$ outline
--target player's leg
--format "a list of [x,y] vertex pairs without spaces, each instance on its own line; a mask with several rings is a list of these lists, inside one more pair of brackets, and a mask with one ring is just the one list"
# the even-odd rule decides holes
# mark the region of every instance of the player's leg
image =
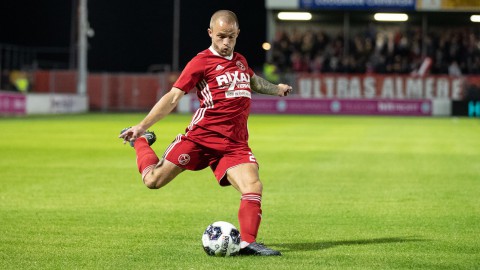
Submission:
[[[202,146],[188,140],[186,136],[179,134],[166,150],[161,160],[156,162],[154,166],[151,166],[153,159],[144,165],[151,169],[143,171],[142,176],[144,182],[146,186],[152,189],[157,189],[166,185],[178,175],[185,170],[201,170],[208,166],[210,159],[209,153],[204,150]],[[154,154],[152,149],[148,150],[152,154]]]
[[151,146],[157,138],[153,132],[148,131],[132,143],[131,144],[136,152],[137,160],[137,164],[139,171],[142,175],[142,180],[147,187],[153,189],[157,189],[165,185],[175,178],[180,173],[185,170],[176,166],[172,163],[168,161],[159,159]]
[[250,193],[259,194],[261,197],[263,186],[259,178],[258,167],[257,163],[244,163],[235,166],[229,169],[228,170],[226,175],[228,180],[232,186],[236,188],[241,194],[246,194]]
[[257,163],[243,163],[229,169],[228,170],[226,175],[229,182],[242,194],[238,216],[240,227],[240,232],[242,239],[240,254],[247,255],[273,256],[277,255],[281,255],[281,253],[275,250],[268,248],[263,245],[256,242],[256,239],[262,216],[261,202],[262,196],[262,184],[259,178]]
[[242,239],[242,247],[246,246],[249,243],[255,242],[260,224],[262,211],[261,209],[262,187],[259,177],[257,164],[251,163],[246,163],[235,166],[227,171],[227,180],[242,194],[239,209],[238,216]]
[[178,174],[185,170],[176,166],[172,163],[163,159],[159,161],[159,159],[150,145],[151,145],[146,138],[142,136],[135,141],[134,146],[136,152],[137,158],[137,164],[139,171],[142,175],[142,179],[144,183],[148,188],[153,189],[157,189],[165,185],[175,178]]
[[179,167],[167,160],[161,159],[155,166],[151,171],[143,175],[142,174],[143,181],[146,186],[151,189],[158,189],[164,186],[174,179],[177,175],[184,171],[185,169]]

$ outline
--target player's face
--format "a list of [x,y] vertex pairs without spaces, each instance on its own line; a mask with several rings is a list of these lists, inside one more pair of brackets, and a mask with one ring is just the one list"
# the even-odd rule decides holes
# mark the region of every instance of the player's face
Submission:
[[208,33],[212,40],[212,45],[216,52],[223,56],[229,56],[233,53],[235,44],[236,44],[236,40],[240,31],[236,23],[228,23],[221,19],[217,19],[214,24],[213,27],[208,29]]

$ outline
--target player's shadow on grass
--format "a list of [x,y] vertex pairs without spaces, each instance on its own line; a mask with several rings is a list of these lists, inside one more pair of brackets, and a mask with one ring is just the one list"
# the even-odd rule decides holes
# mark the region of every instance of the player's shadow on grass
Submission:
[[364,239],[356,240],[334,241],[302,243],[293,243],[271,244],[271,245],[282,249],[281,252],[296,251],[302,251],[319,250],[332,248],[340,246],[364,245],[398,243],[415,242],[429,241],[428,240],[416,238],[408,237],[392,237],[388,238]]

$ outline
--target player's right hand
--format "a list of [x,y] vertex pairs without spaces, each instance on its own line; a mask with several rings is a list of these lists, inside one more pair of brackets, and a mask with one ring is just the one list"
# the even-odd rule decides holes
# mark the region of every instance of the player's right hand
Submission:
[[124,144],[127,142],[133,143],[139,136],[145,132],[145,130],[138,126],[134,126],[124,130],[123,131],[118,137],[122,139]]
[[131,127],[123,129],[118,137],[118,138],[123,139],[123,144],[127,144],[125,143],[130,140],[131,136],[132,136]]

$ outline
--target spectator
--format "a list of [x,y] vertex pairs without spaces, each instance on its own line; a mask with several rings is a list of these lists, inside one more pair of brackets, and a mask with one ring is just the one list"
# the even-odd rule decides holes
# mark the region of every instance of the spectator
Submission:
[[456,60],[453,60],[450,64],[448,68],[448,74],[451,76],[461,76],[462,74],[462,72]]
[[[423,59],[428,56],[432,61],[431,74],[448,74],[452,72],[464,74],[480,74],[480,30],[466,27],[445,29],[433,29],[424,36],[420,27],[407,30],[392,27],[380,30],[376,28],[374,24],[369,24],[363,31],[359,31],[349,40],[345,41],[342,33],[326,32],[321,29],[312,29],[304,30],[296,28],[292,30],[281,29],[277,34],[274,43],[272,54],[272,61],[278,68],[280,72],[305,72],[322,73],[326,72],[371,73],[395,73],[406,74],[418,69]],[[345,42],[349,43],[349,50],[345,53]],[[449,72],[450,67],[457,70]]]

